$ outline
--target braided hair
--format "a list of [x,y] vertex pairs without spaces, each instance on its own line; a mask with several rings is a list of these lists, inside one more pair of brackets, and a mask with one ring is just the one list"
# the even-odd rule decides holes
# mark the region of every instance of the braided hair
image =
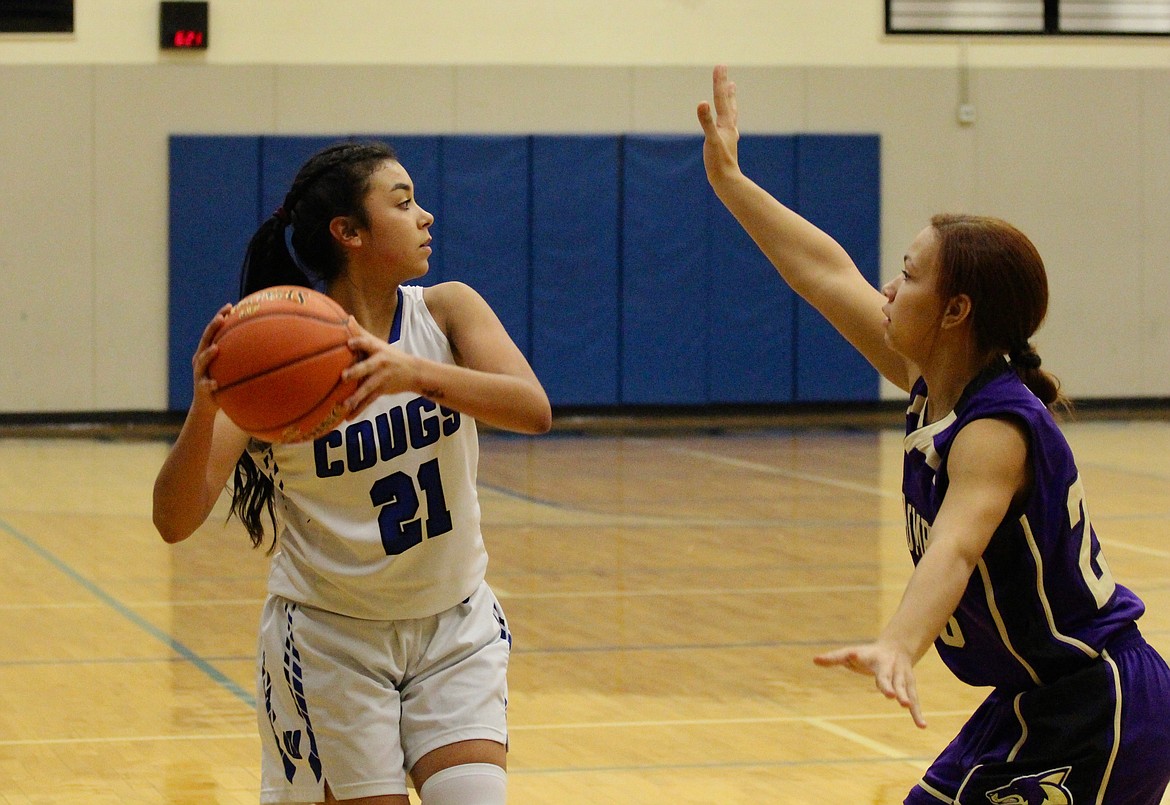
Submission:
[[[338,216],[350,216],[360,225],[369,225],[364,203],[372,175],[387,162],[398,160],[390,145],[378,142],[340,142],[317,152],[301,167],[282,203],[258,228],[248,245],[240,275],[240,297],[275,285],[324,286],[339,276],[345,268],[343,252],[330,233],[330,222]],[[259,547],[264,541],[264,514],[275,525],[273,479],[258,467],[249,452],[245,451],[236,462],[230,516],[237,516],[247,531],[254,547]],[[268,552],[275,550],[275,533]]]
[[[361,225],[369,224],[363,202],[368,189],[370,176],[386,162],[397,160],[395,152],[386,144],[375,142],[342,142],[315,153],[300,169],[282,203],[259,228],[249,243],[241,272],[240,291],[241,297],[273,285],[287,284],[309,286],[329,282],[343,271],[343,256],[330,231],[330,222],[337,216],[351,216]],[[286,241],[286,230],[292,231]]]
[[930,222],[939,239],[940,292],[944,299],[964,293],[971,299],[973,312],[973,332],[978,350],[1008,357],[1010,364],[1028,388],[1051,410],[1071,407],[1055,376],[1041,369],[1041,359],[1030,340],[1046,316],[1048,301],[1048,284],[1043,262],[1033,243],[1015,227],[997,218],[968,215],[935,215]]

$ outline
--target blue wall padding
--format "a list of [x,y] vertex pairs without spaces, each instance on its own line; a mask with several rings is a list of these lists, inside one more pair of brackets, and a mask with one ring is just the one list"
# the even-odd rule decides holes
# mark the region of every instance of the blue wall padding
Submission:
[[530,271],[529,239],[530,225],[529,138],[513,136],[501,137],[444,137],[442,151],[442,228],[435,230],[435,249],[443,253],[441,281],[461,280],[474,288],[487,300],[520,350],[528,356],[530,341],[529,325]]
[[702,162],[701,138],[695,137],[626,136],[623,142],[624,162],[622,224],[622,321],[621,402],[628,404],[702,404],[708,401],[707,377],[708,369],[707,343],[710,257],[708,245],[709,193]]
[[221,305],[237,300],[239,267],[247,244],[256,227],[259,189],[259,140],[254,136],[171,136],[169,146],[169,277],[168,404],[170,410],[186,410],[193,397],[191,360],[206,326]]
[[[722,203],[710,194],[711,253],[707,270],[711,277],[709,305],[710,402],[717,403],[756,403],[791,402],[794,395],[794,337],[796,296],[778,275],[777,271]],[[743,136],[739,143],[739,160],[746,174],[788,207],[795,207],[795,136]]]
[[620,263],[619,258],[619,140],[611,136],[537,136],[532,142],[532,365],[554,405],[614,405],[618,403]]
[[408,172],[416,192],[415,201],[423,208],[436,217],[430,231],[436,242],[429,261],[430,269],[425,277],[411,283],[428,286],[440,281],[444,272],[443,265],[444,251],[441,247],[447,230],[444,225],[442,163],[443,137],[435,135],[416,135],[381,138],[392,146],[403,166]]
[[[430,272],[417,283],[464,280],[488,300],[559,406],[686,405],[878,400],[878,374],[813,310],[791,292],[762,253],[712,193],[705,178],[700,136],[503,136],[371,136],[393,145],[416,186],[418,203],[436,216]],[[239,265],[256,226],[280,204],[297,170],[312,153],[342,137],[172,135],[170,142],[170,280],[169,409],[184,410],[191,401],[190,360],[206,322],[223,302],[237,299]],[[769,192],[840,241],[875,288],[879,283],[880,141],[875,135],[803,135],[741,137],[740,158],[746,172]]]
[[[837,239],[852,257],[864,276],[877,288],[880,281],[879,249],[880,243],[880,139],[870,135],[800,135],[797,139],[797,208],[803,216]],[[818,313],[802,300],[797,301],[796,399],[801,402],[878,400],[878,375],[871,365]]]

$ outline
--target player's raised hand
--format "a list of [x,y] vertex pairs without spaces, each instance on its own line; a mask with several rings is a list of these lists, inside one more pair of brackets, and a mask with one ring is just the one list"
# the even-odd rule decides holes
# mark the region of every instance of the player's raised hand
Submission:
[[738,118],[735,83],[729,80],[726,65],[717,65],[713,72],[713,113],[711,102],[703,101],[697,106],[697,115],[705,137],[704,148],[704,162],[709,178],[713,179],[722,174],[738,170],[737,146],[739,137],[737,126]]
[[897,700],[900,705],[908,710],[917,727],[923,728],[927,726],[918,697],[912,659],[907,652],[892,645],[876,642],[867,645],[853,646],[815,656],[813,662],[822,667],[842,666],[858,674],[874,676],[876,688],[887,698]]

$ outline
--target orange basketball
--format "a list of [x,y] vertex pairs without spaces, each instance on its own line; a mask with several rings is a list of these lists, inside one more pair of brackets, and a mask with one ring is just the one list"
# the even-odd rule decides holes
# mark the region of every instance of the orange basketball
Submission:
[[276,286],[253,293],[235,305],[213,340],[220,347],[207,372],[218,384],[215,398],[222,409],[241,429],[262,440],[275,443],[309,442],[331,430],[344,417],[343,402],[356,390],[356,382],[342,382],[341,372],[355,362],[356,356],[348,346],[348,315],[338,303],[313,289],[296,286]]

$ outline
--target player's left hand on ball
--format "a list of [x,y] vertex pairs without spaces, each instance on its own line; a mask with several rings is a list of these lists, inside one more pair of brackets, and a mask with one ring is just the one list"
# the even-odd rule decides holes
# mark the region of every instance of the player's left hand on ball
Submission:
[[346,401],[350,417],[359,413],[379,396],[415,390],[417,359],[365,330],[351,315],[348,326],[351,334],[348,345],[359,357],[358,361],[342,373],[343,380],[358,382],[357,391]]

